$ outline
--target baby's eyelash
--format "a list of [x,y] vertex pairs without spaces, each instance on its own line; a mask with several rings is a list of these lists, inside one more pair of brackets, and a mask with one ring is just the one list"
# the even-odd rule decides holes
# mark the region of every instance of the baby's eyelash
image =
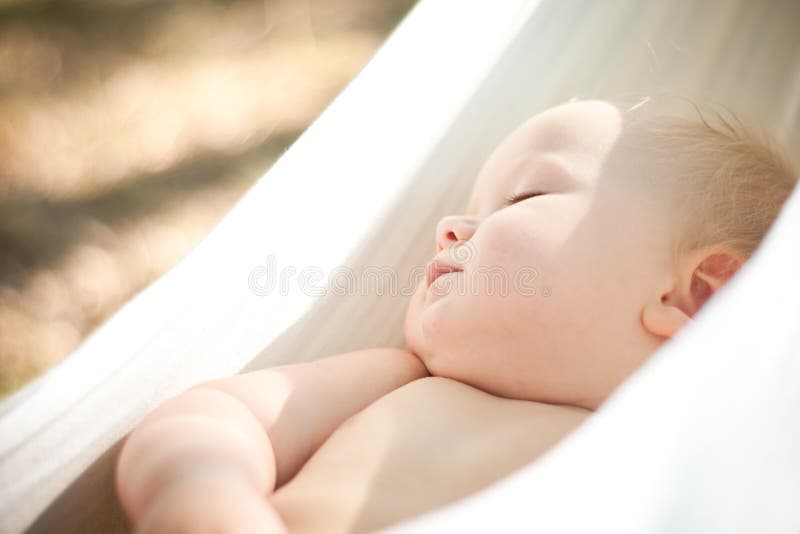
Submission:
[[504,203],[505,206],[509,206],[516,203],[526,199],[538,196],[545,194],[545,193],[538,191],[528,191],[514,194],[507,196]]

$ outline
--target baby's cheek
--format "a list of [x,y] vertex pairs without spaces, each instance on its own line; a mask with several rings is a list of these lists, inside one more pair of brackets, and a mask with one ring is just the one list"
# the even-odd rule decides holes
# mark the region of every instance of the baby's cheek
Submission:
[[509,264],[520,261],[546,246],[543,242],[547,234],[536,222],[529,217],[525,217],[520,213],[513,213],[510,209],[508,214],[498,213],[486,219],[472,238],[478,256],[485,255],[489,259],[497,263]]
[[553,270],[551,261],[541,253],[536,241],[519,239],[515,241],[502,239],[490,244],[479,250],[477,261],[480,265],[475,271],[470,281],[478,285],[482,293],[486,289],[512,296],[516,295],[529,296],[537,290],[543,281]]

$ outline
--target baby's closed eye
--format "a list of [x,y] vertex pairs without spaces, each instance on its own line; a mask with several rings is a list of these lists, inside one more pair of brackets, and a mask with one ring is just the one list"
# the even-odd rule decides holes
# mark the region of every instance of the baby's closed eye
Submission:
[[541,191],[532,190],[513,194],[506,197],[504,204],[504,206],[509,206],[527,199],[547,194]]

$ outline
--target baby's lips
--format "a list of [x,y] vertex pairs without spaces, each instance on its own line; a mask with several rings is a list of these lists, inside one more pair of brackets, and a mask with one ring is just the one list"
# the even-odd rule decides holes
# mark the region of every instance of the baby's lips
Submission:
[[452,272],[459,272],[464,270],[457,266],[449,263],[440,258],[436,258],[426,266],[426,283],[428,287],[441,275]]

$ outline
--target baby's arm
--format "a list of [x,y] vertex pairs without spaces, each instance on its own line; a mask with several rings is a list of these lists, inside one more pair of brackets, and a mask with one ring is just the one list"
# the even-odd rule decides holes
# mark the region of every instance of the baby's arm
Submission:
[[166,501],[175,514],[195,497],[192,487],[204,487],[202,501],[212,508],[217,500],[207,492],[219,492],[219,503],[237,491],[251,492],[266,509],[253,511],[254,517],[260,514],[265,518],[270,515],[266,495],[290,479],[333,431],[345,420],[385,394],[415,379],[427,376],[427,370],[414,354],[400,349],[379,348],[346,353],[311,362],[266,369],[200,384],[167,401],[145,417],[124,444],[117,466],[117,490],[123,508],[136,525],[154,508],[164,509]]

